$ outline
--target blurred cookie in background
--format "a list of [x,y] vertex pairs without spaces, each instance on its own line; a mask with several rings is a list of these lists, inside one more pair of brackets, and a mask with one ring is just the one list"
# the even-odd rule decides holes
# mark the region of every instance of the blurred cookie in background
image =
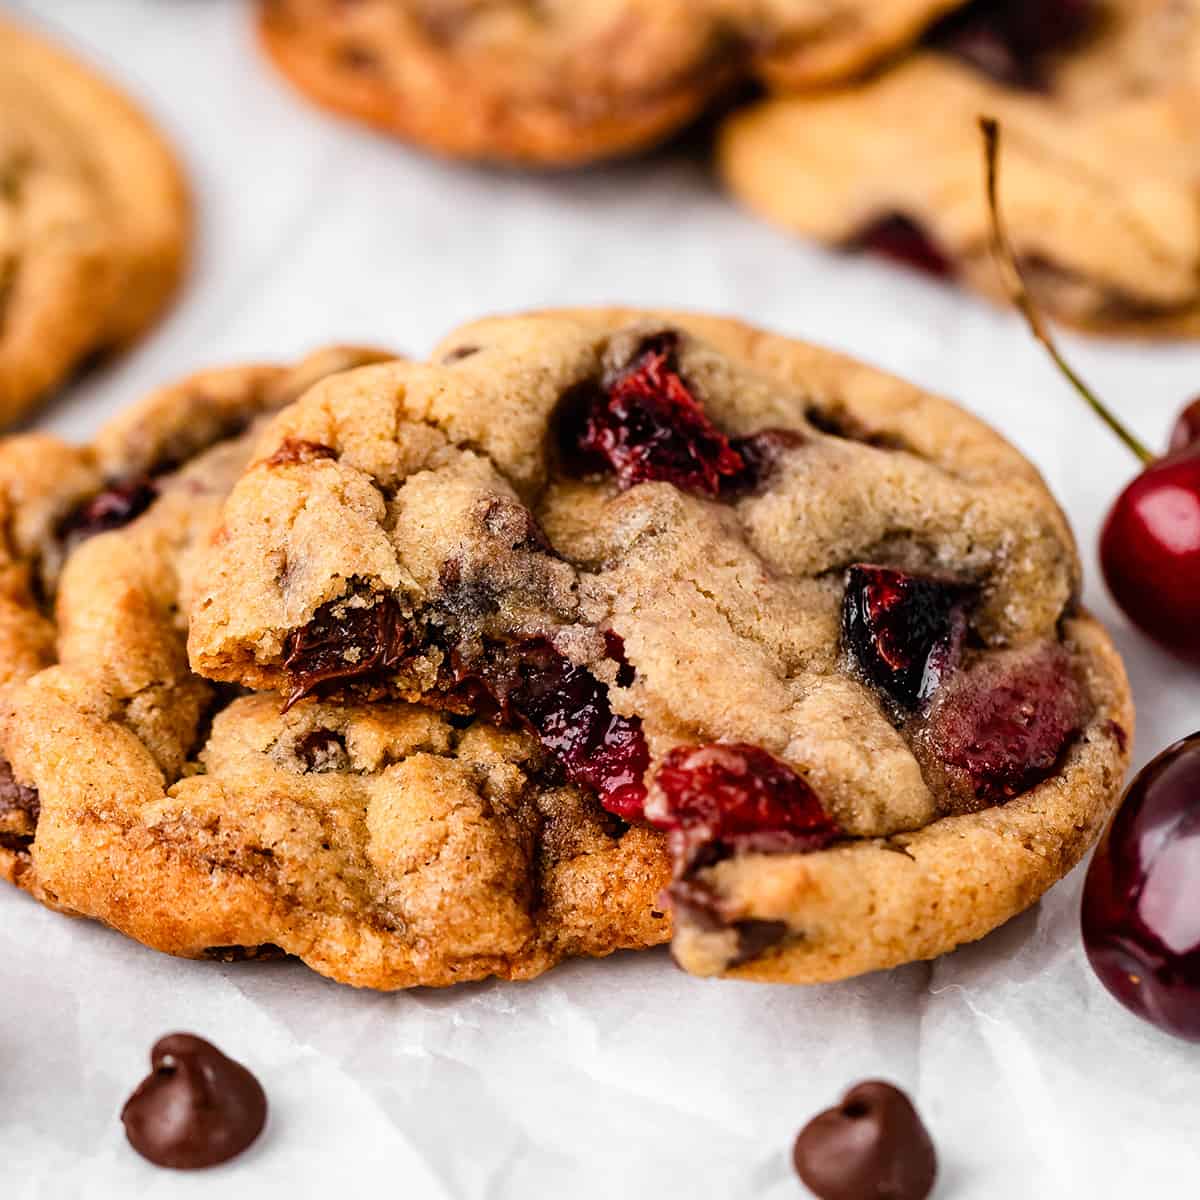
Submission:
[[0,17],[0,424],[19,420],[92,356],[128,345],[158,317],[178,287],[186,265],[191,223],[186,184],[176,160],[157,129],[128,98],[86,66],[29,29]]
[[720,136],[719,167],[732,190],[752,209],[788,229],[837,247],[873,249],[1000,299],[1004,291],[989,254],[979,115],[996,116],[1007,131],[1003,208],[1014,244],[1040,300],[1056,317],[1079,327],[1121,333],[1192,337],[1200,332],[1200,163],[1200,5],[1193,0],[1059,0],[1054,5],[973,3],[934,28],[921,51],[864,83],[814,96],[774,97],[731,117]]
[[636,152],[662,141],[700,114],[713,98],[749,72],[758,71],[782,86],[800,87],[847,78],[907,42],[961,0],[899,0],[883,5],[850,0],[546,0],[260,0],[259,25],[264,48],[287,77],[316,102],[447,156],[529,166],[574,166]]

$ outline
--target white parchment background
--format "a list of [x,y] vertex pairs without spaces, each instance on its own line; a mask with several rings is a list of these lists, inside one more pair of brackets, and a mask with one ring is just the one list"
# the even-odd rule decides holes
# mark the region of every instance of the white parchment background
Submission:
[[[352,992],[292,964],[227,966],[170,961],[101,928],[54,915],[6,889],[0,897],[0,1197],[388,1197],[406,1200],[503,1200],[802,1196],[786,1156],[796,1128],[858,1078],[885,1075],[912,1091],[942,1152],[941,1200],[1195,1197],[1200,1176],[1200,1048],[1173,1042],[1119,1010],[1089,974],[1077,938],[1078,872],[1034,910],[984,941],[939,962],[812,991],[691,980],[662,952],[568,965],[529,985],[489,984],[389,996]],[[313,112],[286,90],[256,57],[243,0],[21,0],[14,6],[62,30],[143,97],[177,138],[193,177],[201,222],[197,266],[184,299],[155,337],[47,413],[44,425],[80,438],[116,408],[191,369],[252,358],[283,359],[330,339],[379,342],[417,353],[465,318],[528,306],[615,301],[719,310],[846,350],[958,399],[990,419],[1040,465],[1073,519],[1089,568],[1086,602],[1113,624],[1140,702],[1137,761],[1200,725],[1200,676],[1144,643],[1114,612],[1095,571],[1094,539],[1106,505],[1133,470],[1132,459],[1080,408],[1013,317],[877,263],[835,258],[757,225],[724,200],[697,156],[682,155],[562,178],[532,178],[439,164]],[[198,1177],[166,1173],[144,1164],[127,1149],[116,1115],[156,1035],[178,1027],[206,1034],[258,1071],[274,1105],[268,1135],[241,1161]],[[1200,346],[1144,348],[1068,339],[1073,357],[1152,444],[1161,444],[1177,405],[1200,389]]]

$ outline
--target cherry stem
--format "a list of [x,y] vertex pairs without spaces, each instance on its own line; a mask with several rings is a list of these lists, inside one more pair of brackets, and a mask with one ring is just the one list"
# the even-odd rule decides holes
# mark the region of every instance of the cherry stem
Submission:
[[998,203],[998,169],[1000,134],[999,124],[994,118],[980,117],[980,127],[984,138],[988,203],[991,231],[991,248],[1011,300],[1023,317],[1033,335],[1044,348],[1060,371],[1080,396],[1144,465],[1152,464],[1157,458],[1114,414],[1072,368],[1060,352],[1028,289],[1017,258],[1003,224]]

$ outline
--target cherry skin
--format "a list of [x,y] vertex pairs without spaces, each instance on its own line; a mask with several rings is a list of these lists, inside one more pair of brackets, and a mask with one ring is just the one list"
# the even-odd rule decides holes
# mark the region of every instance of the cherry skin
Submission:
[[1116,602],[1137,627],[1173,652],[1192,659],[1200,659],[1200,450],[1192,449],[1155,461],[1135,478],[1118,497],[1106,519],[1100,538],[1100,561],[1107,586]]
[[1187,1040],[1200,1041],[1200,736],[1198,732],[1166,749],[1135,778],[1090,865],[1083,892],[1082,933],[1088,960],[1102,983],[1129,1010],[1168,1033]]
[[1180,451],[1200,446],[1200,396],[1190,402],[1180,413],[1173,427],[1169,442],[1169,453],[1174,454]]

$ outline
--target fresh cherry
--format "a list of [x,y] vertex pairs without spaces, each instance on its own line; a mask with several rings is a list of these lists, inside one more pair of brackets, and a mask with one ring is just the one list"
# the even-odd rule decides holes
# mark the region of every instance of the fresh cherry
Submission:
[[1015,255],[1001,224],[997,198],[998,126],[994,120],[983,119],[993,248],[1015,303],[1034,335],[1075,390],[1143,464],[1143,471],[1119,494],[1106,519],[1100,538],[1100,560],[1107,587],[1119,606],[1139,629],[1179,655],[1200,659],[1200,447],[1193,433],[1200,425],[1200,412],[1195,401],[1182,412],[1172,435],[1172,453],[1159,459],[1113,415],[1063,358],[1025,286]]
[[1200,448],[1200,396],[1190,402],[1180,413],[1173,427],[1168,444],[1168,453],[1173,454],[1189,449]]
[[1135,778],[1090,865],[1083,892],[1082,933],[1089,962],[1105,987],[1129,1010],[1174,1036],[1200,1042],[1200,732],[1167,748]]

